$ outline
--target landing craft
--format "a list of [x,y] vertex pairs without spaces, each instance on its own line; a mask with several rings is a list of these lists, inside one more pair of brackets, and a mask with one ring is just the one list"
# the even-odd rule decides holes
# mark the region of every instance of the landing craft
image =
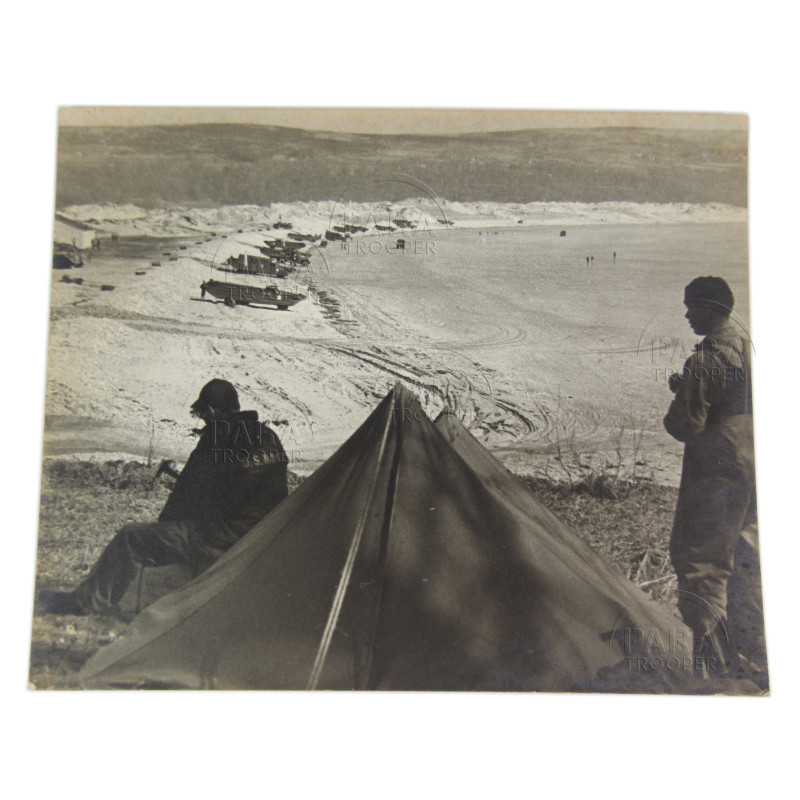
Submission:
[[277,264],[275,260],[271,258],[267,258],[245,254],[241,254],[238,256],[230,256],[220,269],[222,271],[258,275],[276,276],[277,272]]
[[293,241],[281,239],[265,239],[264,242],[267,247],[281,249],[299,249],[307,246],[305,241]]
[[272,259],[276,260],[279,266],[299,265],[307,267],[310,263],[310,259],[304,254],[294,249],[281,249],[262,247],[259,249],[262,254]]
[[218,299],[222,300],[226,306],[232,308],[238,305],[260,305],[275,306],[280,310],[285,310],[305,299],[306,295],[296,292],[280,289],[276,286],[250,286],[212,279],[201,284],[201,298],[205,299],[207,293]]
[[[228,270],[224,267],[212,268],[212,278],[201,284],[201,299],[206,299],[206,293],[221,301],[231,309],[237,305],[253,305],[274,306],[281,310],[287,310],[304,299],[306,295],[298,291],[288,289],[285,285],[279,286],[275,279],[282,277],[278,272],[265,273],[264,268],[273,266],[268,259],[242,254],[238,257],[230,257],[226,263]],[[238,272],[240,282],[215,279],[215,269],[223,273]],[[273,279],[270,283],[268,277]]]
[[353,233],[366,232],[369,227],[356,224],[348,223],[349,224],[339,225],[333,226],[333,230],[344,233]]

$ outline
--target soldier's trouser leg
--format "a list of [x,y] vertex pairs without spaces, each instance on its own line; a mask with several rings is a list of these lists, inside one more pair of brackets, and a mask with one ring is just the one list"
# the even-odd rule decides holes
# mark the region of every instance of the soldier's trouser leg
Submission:
[[682,483],[670,545],[671,559],[678,578],[678,608],[684,622],[693,630],[695,670],[703,677],[726,674],[736,659],[735,643],[727,621],[727,603],[728,583],[734,569],[736,547],[753,491],[746,481],[716,476]]
[[757,517],[754,498],[748,513],[736,547],[734,571],[728,583],[728,623],[739,653],[758,670],[766,672],[767,663],[762,596]]
[[157,522],[128,524],[119,530],[102,554],[87,577],[74,592],[75,599],[86,612],[104,611],[119,603],[132,581],[136,578],[141,568],[147,566],[162,566],[179,563],[195,564],[203,552],[201,538],[193,522]]

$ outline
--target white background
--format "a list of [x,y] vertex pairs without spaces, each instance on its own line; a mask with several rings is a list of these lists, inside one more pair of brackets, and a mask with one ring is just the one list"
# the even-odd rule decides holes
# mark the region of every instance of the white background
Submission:
[[[475,10],[416,2],[308,4],[140,2],[133,4],[79,2],[4,11],[3,73],[4,94],[2,199],[5,221],[0,310],[3,328],[3,480],[4,536],[2,705],[7,796],[50,797],[211,797],[344,795],[385,797],[634,796],[756,796],[777,782],[796,756],[797,477],[798,268],[796,27],[784,4],[573,2],[561,0],[550,5],[494,2]],[[58,105],[346,106],[714,111],[750,114],[751,302],[755,348],[760,529],[762,533],[772,696],[768,699],[587,696],[327,695],[116,693],[37,693],[26,690],[35,551],[49,292],[57,110]]]

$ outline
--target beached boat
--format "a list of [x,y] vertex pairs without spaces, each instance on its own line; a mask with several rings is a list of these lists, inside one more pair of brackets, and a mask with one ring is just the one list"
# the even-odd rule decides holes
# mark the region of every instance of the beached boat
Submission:
[[241,274],[271,276],[276,276],[278,272],[277,262],[271,258],[241,253],[237,256],[230,256],[219,269],[222,271],[227,271]]
[[262,247],[258,249],[263,255],[275,260],[279,267],[285,267],[289,266],[294,267],[298,265],[303,266],[308,266],[311,260],[303,253],[296,249],[291,248],[287,249],[282,249]]
[[249,285],[211,279],[201,284],[201,296],[204,300],[207,293],[231,307],[238,305],[261,305],[274,306],[281,310],[285,310],[305,299],[306,295],[274,286],[264,285]]

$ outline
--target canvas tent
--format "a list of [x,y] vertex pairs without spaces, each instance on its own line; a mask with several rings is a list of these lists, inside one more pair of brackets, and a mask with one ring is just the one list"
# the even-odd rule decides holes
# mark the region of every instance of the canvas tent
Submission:
[[539,504],[534,495],[499,464],[451,415],[432,424],[412,393],[398,385],[338,451],[201,577],[140,613],[125,636],[99,651],[85,666],[81,676],[85,687],[150,686],[193,688],[256,689],[567,690],[591,680],[604,668],[623,672],[631,656],[673,658],[669,679],[675,681],[689,658],[689,634],[682,624],[614,570]]

